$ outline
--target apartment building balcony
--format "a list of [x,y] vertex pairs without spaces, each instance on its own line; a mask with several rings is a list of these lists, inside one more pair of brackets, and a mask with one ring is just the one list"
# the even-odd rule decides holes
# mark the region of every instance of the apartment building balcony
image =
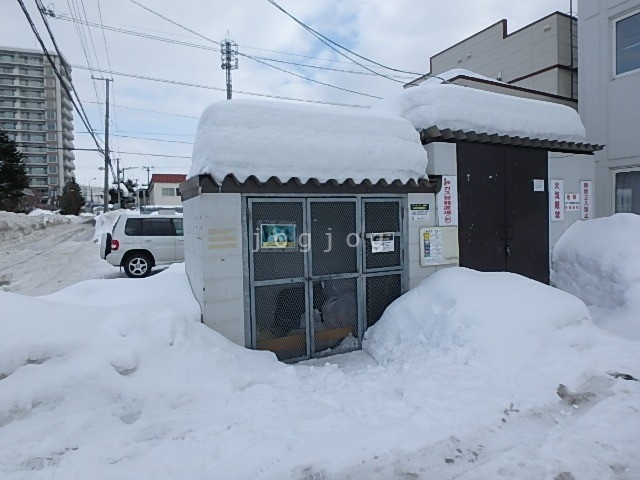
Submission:
[[62,107],[70,110],[73,108],[73,105],[66,95],[62,95],[61,99]]
[[62,118],[71,121],[73,120],[73,114],[71,109],[64,108],[62,109],[61,110]]
[[24,109],[35,110],[45,110],[45,105],[44,101],[42,102],[33,102],[21,100],[18,108]]

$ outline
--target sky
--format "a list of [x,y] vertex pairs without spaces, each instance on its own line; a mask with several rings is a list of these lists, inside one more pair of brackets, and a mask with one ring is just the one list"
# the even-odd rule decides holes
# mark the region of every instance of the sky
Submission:
[[[69,0],[44,3],[55,16],[47,18],[60,50],[73,68],[72,78],[90,122],[103,144],[105,120],[105,83],[91,77],[113,78],[110,100],[110,151],[126,170],[125,176],[146,185],[148,172],[141,167],[152,167],[149,173],[187,173],[200,114],[209,104],[226,99],[225,71],[221,67],[220,41],[228,38],[239,45],[238,68],[232,72],[233,98],[284,101],[288,99],[343,104],[351,108],[372,107],[409,81],[429,71],[429,57],[500,20],[507,19],[509,33],[555,11],[569,12],[569,0],[514,1],[506,0],[454,0],[447,2],[416,0],[362,0],[345,2],[340,0],[276,0],[277,4],[297,19],[333,41],[372,61],[409,73],[393,72],[352,56],[360,63],[393,79],[375,75],[328,47],[267,0],[238,0],[234,2],[195,0]],[[0,46],[39,49],[39,45],[18,0],[4,0],[0,20]],[[103,157],[95,151],[75,151],[76,178],[80,184],[101,184]],[[75,112],[74,119],[75,148],[95,148],[95,144]],[[48,49],[54,48],[33,0],[23,1]],[[294,72],[298,77],[272,67]]]

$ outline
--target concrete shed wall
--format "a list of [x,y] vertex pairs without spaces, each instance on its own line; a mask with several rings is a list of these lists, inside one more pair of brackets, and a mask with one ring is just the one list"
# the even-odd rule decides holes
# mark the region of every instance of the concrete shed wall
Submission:
[[185,260],[192,289],[201,306],[204,323],[235,343],[245,347],[244,297],[243,243],[241,195],[236,193],[218,193],[214,194],[202,194],[184,202],[185,232]]

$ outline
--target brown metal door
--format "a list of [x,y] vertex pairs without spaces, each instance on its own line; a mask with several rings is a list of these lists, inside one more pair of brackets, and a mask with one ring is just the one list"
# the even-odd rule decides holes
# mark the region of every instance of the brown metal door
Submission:
[[467,144],[458,144],[457,151],[459,222],[460,265],[466,267],[482,271],[507,271],[507,262],[505,248],[505,177],[504,153],[501,147]]
[[[549,284],[549,245],[548,190],[548,164],[546,151],[505,147],[506,195],[506,234],[507,270]],[[534,180],[542,180],[545,188],[541,191],[534,190]]]
[[[546,151],[502,146],[467,144],[457,144],[460,265],[482,271],[507,271],[520,274],[545,283],[549,283],[549,238],[547,188],[548,168]],[[536,179],[544,181],[544,191],[534,191],[534,183]]]

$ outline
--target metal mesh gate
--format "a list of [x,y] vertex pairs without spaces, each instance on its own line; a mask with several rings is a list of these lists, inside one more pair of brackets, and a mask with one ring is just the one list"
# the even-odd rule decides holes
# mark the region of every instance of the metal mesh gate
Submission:
[[249,262],[252,348],[273,350],[280,360],[296,360],[352,350],[360,348],[364,330],[379,319],[387,306],[401,294],[403,275],[403,237],[401,199],[319,198],[297,199],[248,199],[249,230],[251,234]]

